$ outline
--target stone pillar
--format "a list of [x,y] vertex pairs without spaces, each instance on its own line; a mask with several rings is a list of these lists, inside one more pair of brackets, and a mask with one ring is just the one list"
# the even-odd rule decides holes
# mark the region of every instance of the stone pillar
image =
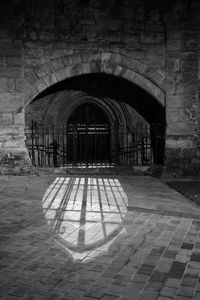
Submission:
[[0,174],[13,174],[17,175],[28,174],[33,173],[33,169],[25,143],[25,137],[24,130],[25,126],[24,117],[24,112],[17,113],[17,112],[4,112],[0,114],[0,128],[1,126],[0,135]]
[[175,19],[168,23],[167,28],[166,63],[166,79],[168,84],[166,102],[167,129],[166,134],[166,167],[170,173],[177,173],[184,176],[191,175],[196,175],[200,174],[198,154],[198,118],[198,64],[198,56],[197,52],[198,46],[198,35],[199,21],[195,12],[195,9],[185,7],[180,3],[180,7],[177,7],[180,17]]

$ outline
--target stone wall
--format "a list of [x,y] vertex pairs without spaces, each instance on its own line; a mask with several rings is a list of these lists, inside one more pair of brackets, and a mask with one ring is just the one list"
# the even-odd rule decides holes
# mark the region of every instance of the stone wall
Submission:
[[166,165],[170,172],[179,169],[180,173],[188,172],[191,163],[199,169],[200,139],[200,99],[199,95],[200,65],[200,5],[199,1],[176,0],[172,1],[136,0],[113,0],[109,1],[97,0],[37,0],[33,1],[19,0],[8,1],[2,0],[0,4],[0,120],[1,127],[0,136],[1,158],[5,160],[9,158],[21,158],[28,161],[28,154],[25,147],[24,134],[24,112],[28,104],[37,96],[48,87],[60,81],[73,76],[89,73],[104,72],[127,79],[145,90],[166,107]]

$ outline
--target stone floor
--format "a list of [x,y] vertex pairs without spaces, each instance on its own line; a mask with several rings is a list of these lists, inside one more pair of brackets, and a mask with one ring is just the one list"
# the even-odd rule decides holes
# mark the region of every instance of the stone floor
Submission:
[[165,300],[174,299],[179,300],[200,299],[200,208],[192,204],[183,196],[157,179],[146,177],[127,176],[113,177],[93,176],[71,177],[45,175],[40,176],[14,177],[0,176],[0,210],[1,214],[0,225],[0,299],[61,299],[80,300],[104,299]]
[[170,186],[175,189],[193,202],[199,206],[200,206],[200,178],[196,178],[190,179],[192,178],[188,178],[186,179],[178,179],[174,181],[172,180],[168,180],[167,183]]

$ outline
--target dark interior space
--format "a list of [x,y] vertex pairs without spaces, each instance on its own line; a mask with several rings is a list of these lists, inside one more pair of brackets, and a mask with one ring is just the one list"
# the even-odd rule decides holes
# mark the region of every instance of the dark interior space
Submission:
[[154,164],[163,165],[164,161],[165,139],[165,130],[166,124],[165,111],[165,107],[158,102],[154,97],[138,86],[127,80],[119,77],[103,73],[95,73],[91,74],[82,75],[67,79],[56,84],[50,87],[38,95],[33,101],[37,101],[41,98],[59,91],[64,91],[68,90],[81,91],[92,97],[95,97],[103,99],[108,98],[118,102],[124,102],[132,107],[150,124],[151,132],[151,142],[154,159]]
[[35,99],[35,101],[42,97],[57,91],[70,90],[79,90],[87,92],[91,96],[106,98],[105,97],[113,99],[117,101],[122,101],[127,103],[138,111],[138,113],[144,117],[150,124],[155,123],[163,124],[161,126],[165,126],[165,108],[152,96],[140,87],[125,79],[115,76],[103,73],[95,73],[91,74],[82,75],[70,78],[53,85],[38,95]]

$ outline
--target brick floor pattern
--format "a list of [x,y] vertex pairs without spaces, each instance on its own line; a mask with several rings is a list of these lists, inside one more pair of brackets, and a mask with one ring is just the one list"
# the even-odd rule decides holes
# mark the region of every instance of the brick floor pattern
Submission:
[[95,249],[77,254],[76,258],[56,243],[56,233],[51,230],[44,217],[41,199],[47,187],[52,182],[52,178],[42,177],[2,177],[0,179],[0,209],[1,213],[0,226],[0,299],[20,299],[85,300],[99,299],[106,300],[167,300],[171,299],[178,300],[200,299],[200,220],[196,218],[184,217],[141,211],[127,211],[123,221],[124,231],[115,239],[108,249]]

